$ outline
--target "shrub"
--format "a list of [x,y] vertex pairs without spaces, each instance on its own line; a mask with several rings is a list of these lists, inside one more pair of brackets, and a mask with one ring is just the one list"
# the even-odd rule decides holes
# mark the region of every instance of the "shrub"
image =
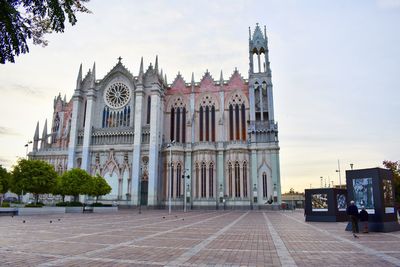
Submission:
[[1,207],[7,208],[10,207],[10,203],[4,202],[3,202]]

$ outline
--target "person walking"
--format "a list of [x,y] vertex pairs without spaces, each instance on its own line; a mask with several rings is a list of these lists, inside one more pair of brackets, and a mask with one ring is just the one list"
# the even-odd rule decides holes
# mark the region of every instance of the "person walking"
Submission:
[[347,208],[347,215],[348,215],[352,225],[352,230],[354,238],[358,238],[359,237],[355,234],[358,233],[359,233],[358,222],[358,209],[353,200],[349,202],[351,203],[350,204]]
[[367,211],[366,210],[364,206],[362,206],[362,209],[359,214],[360,220],[360,221],[362,224],[363,233],[368,233],[368,220],[369,216]]

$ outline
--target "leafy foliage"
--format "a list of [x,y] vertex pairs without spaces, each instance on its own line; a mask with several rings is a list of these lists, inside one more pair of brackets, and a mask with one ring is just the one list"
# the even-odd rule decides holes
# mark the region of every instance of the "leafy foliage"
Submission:
[[92,177],[92,179],[88,185],[87,184],[88,188],[87,194],[91,196],[95,196],[96,198],[96,203],[98,200],[99,196],[105,195],[111,192],[112,189],[108,184],[104,178],[98,175],[94,176],[96,177]]
[[60,202],[56,204],[56,206],[61,207],[81,207],[84,205],[80,202],[73,201],[71,202]]
[[65,172],[61,177],[59,182],[57,186],[56,192],[61,192],[60,195],[70,195],[74,196],[76,201],[80,194],[84,195],[89,193],[88,185],[93,178],[84,170],[75,168]]
[[11,188],[14,193],[20,194],[23,192],[27,192],[31,193],[35,195],[36,204],[38,199],[39,194],[51,193],[56,183],[57,174],[54,169],[53,166],[46,162],[39,160],[32,160],[20,159],[17,164],[13,169],[12,174],[12,179]]
[[383,163],[383,164],[386,168],[391,170],[393,174],[393,178],[395,194],[395,200],[400,206],[400,161],[386,161],[386,159]]
[[87,13],[91,12],[82,4],[90,0],[42,0],[38,1],[26,0],[0,0],[0,63],[4,64],[6,61],[13,62],[15,56],[29,52],[29,48],[27,42],[28,39],[33,39],[33,44],[45,46],[49,43],[44,39],[44,35],[53,32],[64,32],[66,17],[71,25],[75,25],[77,21],[76,14],[77,12]]
[[5,168],[3,168],[0,164],[0,194],[4,194],[5,193],[9,190],[10,182],[10,175]]

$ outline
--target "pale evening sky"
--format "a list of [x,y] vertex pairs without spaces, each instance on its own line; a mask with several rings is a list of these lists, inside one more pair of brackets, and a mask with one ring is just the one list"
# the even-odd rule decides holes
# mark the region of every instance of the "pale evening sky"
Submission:
[[87,6],[94,13],[78,15],[78,24],[66,29],[65,33],[48,35],[49,44],[46,48],[30,45],[30,53],[16,58],[16,63],[0,65],[0,164],[10,169],[19,157],[24,157],[26,153],[24,145],[32,139],[38,119],[40,123],[40,135],[45,119],[51,119],[54,96],[66,94],[68,101],[72,96],[80,63],[83,63],[84,73],[96,62],[97,79],[102,78],[117,62],[117,57],[121,56],[123,64],[136,76],[142,55],[146,66],[159,55],[159,63],[168,77],[168,82],[172,82],[179,70],[188,82],[193,71],[197,82],[208,69],[216,80],[222,68],[225,79],[229,78],[236,66],[244,78],[248,78],[248,26],[254,27],[256,23],[267,26],[274,95],[275,118],[279,126],[282,193],[292,187],[296,190],[319,186],[321,176],[338,184],[337,159],[341,161],[342,183],[346,182],[344,170],[353,162],[355,168],[362,168],[382,166],[382,160],[400,160],[400,0],[372,0],[302,1],[298,0],[272,1],[132,1],[128,0],[108,1],[91,1]]

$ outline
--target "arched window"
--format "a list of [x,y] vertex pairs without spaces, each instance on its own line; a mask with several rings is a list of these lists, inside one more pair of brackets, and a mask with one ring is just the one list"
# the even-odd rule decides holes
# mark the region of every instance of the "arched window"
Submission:
[[85,127],[86,115],[87,104],[87,100],[85,100],[84,107],[83,122],[83,127]]
[[267,198],[268,197],[267,194],[267,176],[265,172],[264,171],[262,175],[263,187],[263,198]]
[[199,165],[200,164],[196,163],[195,170],[196,180],[195,178],[196,186],[196,190],[195,194],[196,198],[199,198],[200,196],[199,191],[200,193],[200,184]]
[[260,68],[261,66],[260,72],[266,72],[266,54],[264,53],[264,49],[261,49],[260,52]]
[[180,197],[182,195],[181,192],[181,177],[182,173],[181,169],[181,165],[179,162],[177,165],[176,182],[176,197]]
[[214,175],[213,177],[214,172],[213,163],[210,163],[209,168],[209,197],[212,198],[214,197],[213,193],[214,185]]
[[183,107],[182,112],[182,143],[185,143],[186,141],[186,129],[185,125],[186,119],[186,111],[185,107]]
[[229,197],[233,197],[233,192],[232,187],[233,189],[232,172],[232,165],[230,161],[228,164],[228,177],[229,193]]
[[203,107],[201,106],[199,110],[199,132],[200,130],[199,135],[199,141],[203,141]]
[[147,124],[150,124],[151,108],[151,96],[148,96],[147,107]]
[[210,140],[209,136],[210,138],[209,131],[210,128],[209,125],[210,127],[209,114],[210,116],[209,112],[210,114],[209,110],[209,106],[206,106],[205,111],[205,117],[206,123],[205,121],[206,129],[206,141],[210,141]]
[[204,198],[206,197],[206,166],[205,162],[203,162],[201,168],[201,197]]
[[242,102],[241,109],[241,120],[242,124],[241,126],[242,130],[241,128],[242,134],[242,140],[246,140],[246,117],[245,112],[246,112],[245,108],[245,104],[243,103]]
[[260,72],[259,67],[258,68],[259,64],[259,60],[258,55],[256,49],[253,54],[253,73],[257,73]]
[[247,162],[244,162],[243,165],[243,195],[246,199],[248,196],[248,187],[247,170]]
[[171,112],[170,117],[171,115],[170,132],[170,141],[173,141],[175,137],[174,134],[175,118],[175,112],[174,108],[171,108]]
[[254,91],[255,109],[255,117],[256,121],[261,121],[261,105],[260,98],[261,100],[260,91],[260,87],[258,82],[255,82],[254,87]]
[[215,142],[215,106],[212,106],[211,109],[211,141],[214,142]]
[[174,195],[174,165],[175,164],[171,163],[171,171],[170,169],[171,173],[171,174],[170,182],[171,180],[170,190],[171,194],[170,194],[172,198],[176,197]]
[[181,117],[180,119],[181,112],[180,108],[177,108],[176,113],[176,136],[175,141],[179,143],[180,141],[180,121]]
[[236,128],[235,126],[236,132],[236,140],[240,140],[240,133],[239,116],[239,104],[236,104],[235,107],[235,124]]
[[268,121],[269,120],[268,111],[268,104],[267,89],[267,85],[265,81],[263,81],[261,87],[262,102],[263,114],[263,119],[264,121]]
[[238,161],[236,161],[235,166],[235,197],[240,197],[240,166]]
[[233,134],[233,107],[231,103],[229,106],[229,140],[233,140],[234,139]]

